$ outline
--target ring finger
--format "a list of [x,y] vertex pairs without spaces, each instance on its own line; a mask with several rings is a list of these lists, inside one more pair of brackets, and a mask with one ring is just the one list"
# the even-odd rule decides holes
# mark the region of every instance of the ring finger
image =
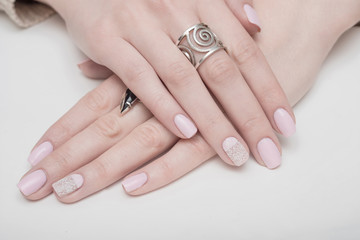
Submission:
[[[141,42],[134,40],[134,44],[153,66],[173,95],[195,121],[202,135],[222,159],[233,158],[244,158],[244,148],[238,146],[243,145],[243,141],[235,129],[218,108],[192,65],[179,51],[167,37],[158,33],[153,35],[157,38]],[[233,123],[240,131],[245,132],[247,137],[246,141],[259,163],[272,169],[277,167],[281,164],[280,145],[265,114],[257,100],[246,83],[236,65],[223,50],[211,54],[201,65],[198,69],[201,77],[220,103]],[[203,33],[216,42],[216,38],[205,26],[198,25],[190,30],[184,46],[193,50],[194,55],[200,51],[194,49],[203,47],[197,42],[203,41],[208,43],[206,38],[201,39]],[[152,44],[152,51],[146,51],[148,42]],[[153,53],[159,52],[161,48],[166,49],[161,55]],[[169,34],[174,42],[176,38],[171,31]],[[200,59],[201,55],[190,59]],[[260,150],[258,154],[258,141]]]
[[[169,38],[169,35],[161,31],[145,28],[140,31],[147,37],[147,41],[143,41],[137,35],[130,39],[131,43],[137,48],[152,66],[163,81],[171,93],[184,109],[191,117],[195,122],[202,135],[224,161],[229,164],[239,166],[243,164],[247,160],[249,155],[247,146],[245,142],[218,106],[212,97],[195,68],[173,42],[177,37]],[[186,30],[186,24],[182,24]]]

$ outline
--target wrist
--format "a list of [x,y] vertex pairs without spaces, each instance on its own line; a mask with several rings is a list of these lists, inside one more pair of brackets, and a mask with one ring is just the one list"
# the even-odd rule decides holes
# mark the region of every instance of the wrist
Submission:
[[65,1],[57,0],[36,0],[36,1],[44,4],[49,6],[56,11],[56,12],[62,16],[63,16],[64,12],[62,11],[64,11],[63,4],[61,4]]

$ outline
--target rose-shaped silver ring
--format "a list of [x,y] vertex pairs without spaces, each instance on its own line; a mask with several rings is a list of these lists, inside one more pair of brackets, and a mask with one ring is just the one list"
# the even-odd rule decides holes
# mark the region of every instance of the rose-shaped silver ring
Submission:
[[191,27],[184,32],[179,38],[177,42],[178,47],[193,65],[196,69],[209,57],[216,52],[223,49],[226,50],[222,42],[218,38],[215,33],[213,33],[207,25],[203,23],[199,23]]

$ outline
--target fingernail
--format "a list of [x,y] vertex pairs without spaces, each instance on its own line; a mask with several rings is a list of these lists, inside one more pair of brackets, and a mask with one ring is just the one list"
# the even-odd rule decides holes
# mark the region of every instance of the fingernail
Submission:
[[225,139],[223,143],[223,148],[226,153],[231,160],[236,166],[240,166],[245,163],[248,159],[249,158],[249,154],[248,152],[242,144],[234,137],[229,137]]
[[194,123],[189,119],[183,115],[181,114],[177,114],[174,119],[175,124],[179,130],[186,138],[190,138],[194,136],[197,132],[197,129]]
[[249,22],[255,25],[259,28],[259,33],[261,30],[261,24],[258,16],[254,8],[249,5],[250,4],[245,4],[244,6],[244,10],[247,16]]
[[47,156],[53,151],[53,147],[51,143],[48,141],[45,142],[41,144],[33,150],[28,158],[28,162],[33,166],[34,166],[37,164]]
[[77,64],[78,68],[81,69],[83,65],[91,61],[90,59],[87,59]]
[[54,183],[53,184],[52,186],[57,195],[61,198],[62,197],[68,195],[72,193],[78,189],[82,186],[84,181],[83,177],[79,174],[72,174],[72,175],[64,177],[64,178]]
[[146,183],[148,178],[147,177],[146,173],[141,173],[130,177],[126,179],[122,182],[122,185],[126,192],[130,192],[134,191],[142,186]]
[[269,138],[265,138],[260,141],[259,142],[257,146],[258,151],[263,161],[268,168],[273,169],[277,167],[281,164],[281,156],[279,151],[277,147],[273,141]]
[[23,178],[17,185],[21,192],[26,196],[28,196],[36,192],[45,184],[46,180],[46,175],[44,171],[42,170],[36,170]]
[[293,119],[287,111],[281,108],[280,108],[276,110],[274,114],[274,119],[277,126],[281,132],[284,136],[289,137],[296,133],[296,128],[295,123]]

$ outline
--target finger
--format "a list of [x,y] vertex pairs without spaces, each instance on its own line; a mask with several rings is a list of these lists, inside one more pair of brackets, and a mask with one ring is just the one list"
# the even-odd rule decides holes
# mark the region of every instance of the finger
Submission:
[[[242,138],[217,105],[202,81],[197,71],[184,55],[175,45],[167,35],[156,30],[150,29],[142,29],[143,34],[148,35],[148,41],[140,41],[136,38],[132,39],[132,42],[143,55],[150,62],[169,90],[176,99],[196,123],[202,135],[224,161],[231,165],[239,166],[243,164],[247,161],[249,155],[247,146]],[[162,54],[157,53],[162,52]]]
[[[111,112],[101,117],[85,129],[70,139],[49,155],[33,168],[20,180],[19,187],[21,191],[28,199],[35,200],[42,198],[52,192],[51,184],[60,179],[69,173],[92,161],[127,135],[136,127],[151,117],[151,115],[142,104],[137,104],[125,115],[121,115],[118,107]],[[45,178],[41,178],[35,173],[40,171]]]
[[197,135],[191,139],[178,141],[175,146],[173,146],[169,152],[145,166],[128,175],[122,182],[122,186],[127,193],[131,195],[139,195],[144,194],[162,187],[178,179],[197,167],[215,155],[215,152],[198,133]]
[[[229,53],[237,64],[242,74],[261,105],[274,129],[285,136],[292,136],[295,132],[295,117],[286,96],[271,69],[261,51],[242,26],[236,22],[234,16],[230,14],[230,10],[220,1],[216,1],[211,6],[207,6],[208,11],[203,11],[202,16],[217,33],[227,47]],[[222,17],[223,21],[214,21],[213,14],[223,12]]]
[[[125,41],[116,39],[116,41],[110,44],[113,47],[102,53],[107,56],[104,60],[105,64],[117,74],[131,90],[154,115],[161,122],[172,132],[180,138],[190,138],[197,133],[197,128],[190,118],[172,96],[165,87],[154,70],[138,51]],[[121,54],[114,54],[114,52],[121,52]],[[111,55],[113,58],[107,58]]]
[[[178,138],[168,130],[158,121],[154,117],[139,126],[125,138],[94,161],[71,173],[68,177],[52,185],[59,200],[66,203],[75,202],[96,192],[115,182],[133,170],[139,167],[151,159],[155,157],[173,145]],[[76,185],[76,182],[83,183]],[[69,187],[75,185],[74,188]]]
[[[255,158],[260,164],[271,169],[278,167],[281,163],[280,148],[280,144],[261,106],[241,75],[239,70],[230,57],[223,51],[214,54],[203,63],[199,68],[199,72],[209,88],[222,106],[233,124],[239,129],[241,134],[244,138]],[[271,152],[264,152],[262,144],[258,143],[265,143],[274,147]],[[276,154],[272,154],[274,151]]]
[[34,166],[49,154],[65,142],[78,133],[101,116],[107,113],[120,103],[121,99],[121,95],[125,92],[125,87],[119,78],[114,75],[102,83],[96,88],[87,94],[74,106],[47,130],[34,147],[28,159],[29,163]]
[[253,7],[253,1],[251,0],[226,0],[226,2],[228,6],[235,16],[250,35],[254,35],[259,32],[261,31],[261,23],[259,18],[254,8]]
[[86,77],[94,79],[105,79],[109,77],[113,74],[111,70],[104,66],[96,63],[93,61],[89,59],[85,61],[82,61],[84,62],[78,64],[78,66],[81,71]]

